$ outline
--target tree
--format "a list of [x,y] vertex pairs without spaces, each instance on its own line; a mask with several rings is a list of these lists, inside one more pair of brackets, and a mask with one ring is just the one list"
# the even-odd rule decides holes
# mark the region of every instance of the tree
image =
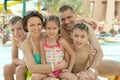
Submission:
[[69,5],[73,7],[75,11],[78,15],[78,16],[82,16],[89,17],[90,15],[90,10],[86,7],[83,5],[83,0],[44,0],[44,4],[45,2],[44,6],[54,14],[57,15],[58,14],[58,10],[60,7],[61,6],[67,4],[65,5]]

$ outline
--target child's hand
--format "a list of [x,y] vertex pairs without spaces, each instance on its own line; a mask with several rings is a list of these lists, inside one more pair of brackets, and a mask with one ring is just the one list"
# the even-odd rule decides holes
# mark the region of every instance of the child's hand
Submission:
[[62,69],[63,69],[67,68],[68,64],[65,60],[62,60],[60,64],[59,64],[61,68]]
[[97,50],[92,46],[90,51],[90,55],[93,56],[95,56],[97,52]]
[[63,69],[62,72],[70,72],[70,70],[68,69]]

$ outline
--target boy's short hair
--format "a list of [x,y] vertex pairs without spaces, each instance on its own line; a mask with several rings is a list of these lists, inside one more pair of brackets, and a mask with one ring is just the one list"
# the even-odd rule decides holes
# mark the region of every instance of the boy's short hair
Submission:
[[72,30],[73,31],[76,29],[84,30],[88,33],[86,34],[89,34],[89,29],[86,23],[78,23],[76,24],[75,24]]
[[12,25],[18,22],[19,20],[22,24],[22,17],[18,16],[14,16],[10,19],[9,24],[13,24]]

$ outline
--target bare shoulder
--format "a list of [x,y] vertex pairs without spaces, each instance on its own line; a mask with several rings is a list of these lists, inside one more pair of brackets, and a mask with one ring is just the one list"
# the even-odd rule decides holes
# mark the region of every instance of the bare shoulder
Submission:
[[28,38],[23,41],[23,45],[27,44],[31,41],[28,40],[30,39]]
[[21,46],[21,50],[22,48],[23,50],[27,48],[31,47],[31,43],[29,38],[28,38],[24,40]]

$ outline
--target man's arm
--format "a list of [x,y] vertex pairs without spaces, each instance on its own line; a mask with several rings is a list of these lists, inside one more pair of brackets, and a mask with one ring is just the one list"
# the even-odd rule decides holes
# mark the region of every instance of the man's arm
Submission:
[[24,63],[21,59],[20,60],[18,56],[19,54],[19,50],[18,52],[19,47],[17,46],[18,44],[13,38],[12,40],[12,52],[11,50],[12,54],[12,63],[18,65],[24,65]]
[[90,67],[91,68],[97,69],[97,68],[99,65],[102,59],[103,55],[103,53],[97,38],[96,37],[94,30],[90,27],[92,26],[89,26],[89,41],[92,46],[93,44],[93,46],[95,49],[97,53],[96,54],[94,57],[93,61]]

